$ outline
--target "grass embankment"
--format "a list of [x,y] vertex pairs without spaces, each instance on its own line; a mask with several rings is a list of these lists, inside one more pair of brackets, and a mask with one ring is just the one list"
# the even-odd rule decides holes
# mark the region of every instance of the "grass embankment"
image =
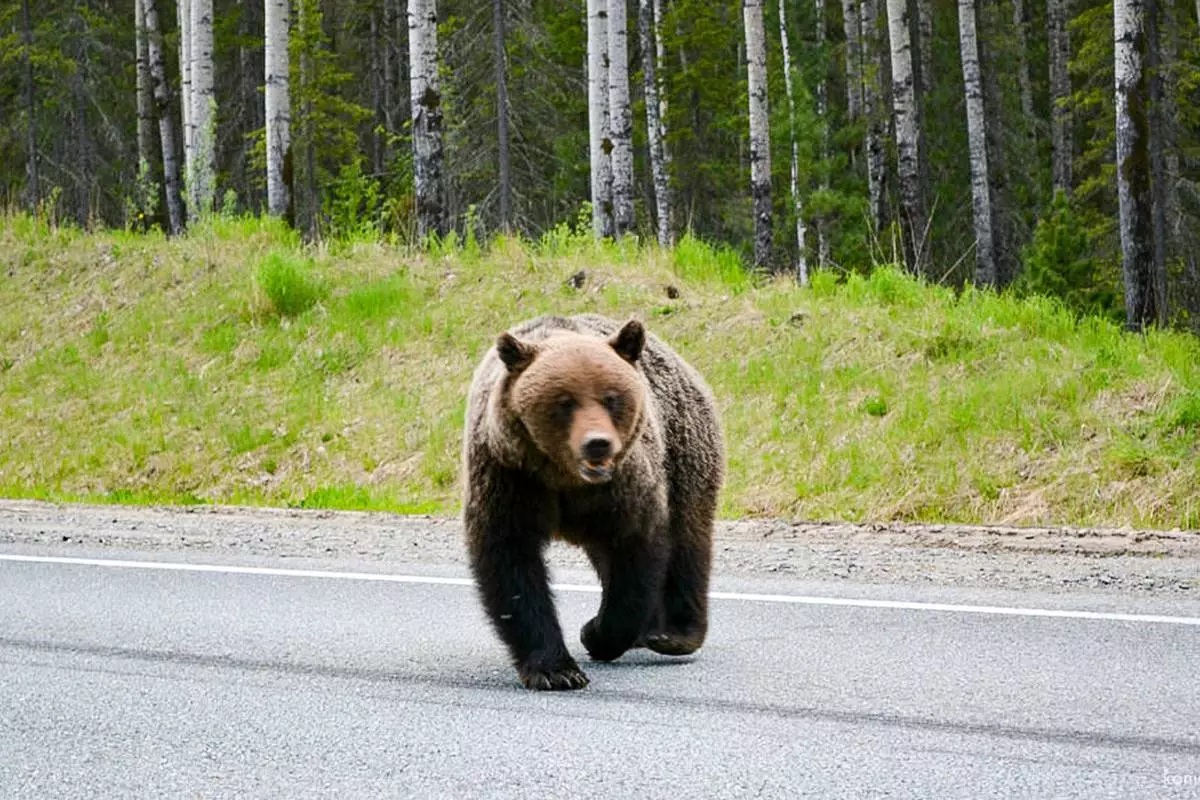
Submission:
[[[484,254],[471,245],[419,257],[379,244],[340,245],[305,253],[291,234],[265,223],[217,221],[185,239],[40,230],[25,218],[0,221],[0,495],[113,502],[240,503],[454,513],[464,393],[476,360],[501,329],[535,313],[595,311],[621,317],[636,313],[704,372],[720,398],[728,439],[730,472],[722,513],[817,519],[958,521],[1200,527],[1200,343],[1185,335],[1161,332],[1138,338],[1098,319],[1078,321],[1052,303],[925,287],[889,269],[843,281],[824,273],[805,291],[782,281],[754,286],[731,257],[687,240],[674,252],[593,246],[586,236],[554,235],[539,244],[500,243]],[[589,273],[581,290],[567,282],[581,268]]]

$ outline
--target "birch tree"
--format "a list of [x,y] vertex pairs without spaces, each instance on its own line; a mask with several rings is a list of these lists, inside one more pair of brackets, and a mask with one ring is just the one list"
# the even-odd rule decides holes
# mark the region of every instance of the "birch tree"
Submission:
[[633,194],[632,114],[630,101],[627,32],[626,0],[608,0],[608,86],[609,90],[613,209],[615,235],[619,237],[632,230],[635,224]]
[[1067,22],[1070,0],[1047,0],[1049,83],[1051,110],[1052,177],[1054,190],[1070,194],[1072,186],[1072,163],[1073,155],[1070,111],[1067,104],[1071,95],[1070,75],[1068,69],[1070,54],[1070,44]]
[[1138,331],[1165,320],[1165,310],[1158,289],[1159,281],[1154,269],[1152,217],[1149,167],[1146,75],[1142,65],[1146,44],[1143,0],[1114,0],[1114,45],[1116,128],[1116,158],[1119,210],[1119,227],[1122,250],[1123,274],[1127,329]]
[[151,86],[143,8],[142,0],[135,0],[134,6],[135,22],[136,103],[137,115],[137,145],[139,181],[144,180],[150,173],[153,143],[152,130],[153,122]]
[[159,128],[159,134],[162,156],[164,186],[168,216],[169,234],[179,235],[184,229],[184,213],[180,183],[180,170],[176,152],[175,128],[169,110],[169,95],[162,39],[156,0],[142,0],[147,43],[147,52],[153,88],[154,106]]
[[193,161],[188,183],[190,203],[189,214],[207,215],[213,208],[215,185],[215,121],[216,109],[213,66],[213,11],[212,0],[190,0],[191,20],[191,57],[193,149]]
[[[674,215],[675,211],[675,196],[671,181],[672,152],[668,142],[668,98],[665,90],[660,90],[658,94],[659,116],[658,128],[660,140],[662,144],[663,186],[663,202],[665,221],[667,227],[668,243],[674,244],[676,232]],[[663,35],[664,13],[664,0],[653,0],[655,51],[655,70],[656,76],[661,84],[665,62],[665,47]]]
[[873,231],[877,234],[883,231],[888,224],[886,146],[887,127],[884,74],[884,48],[878,13],[878,0],[861,0],[860,10],[862,51],[864,55],[863,84],[863,109],[867,124],[864,139],[866,166],[868,181],[868,201],[869,215]]
[[177,0],[177,19],[179,38],[180,84],[180,98],[182,142],[183,150],[183,175],[185,183],[190,182],[194,158],[193,135],[193,109],[194,99],[192,83],[192,35],[191,0]]
[[968,132],[968,141],[976,254],[976,284],[982,286],[996,286],[997,280],[993,243],[992,213],[989,182],[985,117],[976,26],[975,0],[958,0],[958,8],[961,58],[964,82],[964,93]]
[[133,192],[134,198],[132,212],[135,218],[130,221],[143,230],[151,224],[157,206],[158,190],[154,166],[157,162],[154,152],[154,121],[152,87],[150,72],[143,0],[134,0],[135,60],[137,170]]
[[285,180],[284,165],[290,149],[291,137],[290,127],[291,119],[289,76],[289,54],[290,0],[265,0],[265,97],[268,213],[278,216],[287,216],[290,202],[290,188]]
[[751,189],[755,227],[754,250],[754,266],[760,269],[768,267],[771,260],[773,226],[771,196],[771,172],[766,58],[762,0],[743,0],[743,11],[748,83]]
[[587,0],[587,59],[589,142],[591,193],[594,232],[598,238],[612,237],[614,233],[611,151],[612,147],[609,133],[610,117],[608,78],[608,19],[607,0]]
[[654,191],[658,242],[661,247],[669,247],[673,240],[671,220],[672,214],[665,134],[658,80],[658,69],[661,64],[661,40],[657,13],[661,13],[661,8],[656,10],[651,0],[639,0],[638,30],[643,62],[644,95],[646,108],[648,145]]
[[802,204],[799,191],[799,165],[795,107],[789,38],[787,30],[786,9],[786,0],[779,0],[779,23],[786,96],[788,105],[788,117],[791,149],[790,154],[790,190],[795,218],[796,242],[796,274],[798,282],[803,286],[808,285],[808,268],[805,249],[805,228]]
[[908,13],[905,0],[887,0],[892,76],[893,110],[897,155],[897,169],[901,201],[902,232],[907,268],[915,274],[921,274],[925,268],[925,234],[927,225],[921,157],[922,135],[917,106]]
[[423,239],[431,235],[444,236],[448,230],[445,206],[445,190],[443,176],[443,147],[440,81],[438,73],[436,0],[409,0],[408,4],[412,132],[418,236]]
[[512,189],[511,184],[509,118],[509,105],[507,87],[507,74],[505,40],[505,0],[493,0],[493,19],[494,73],[496,85],[499,190],[499,221],[501,230],[507,233],[511,231],[511,197]]

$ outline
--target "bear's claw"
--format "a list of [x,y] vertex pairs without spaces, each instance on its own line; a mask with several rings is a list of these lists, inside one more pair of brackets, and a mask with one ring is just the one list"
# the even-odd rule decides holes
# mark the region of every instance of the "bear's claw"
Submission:
[[522,668],[518,670],[520,679],[526,689],[541,691],[570,690],[582,689],[589,684],[589,680],[582,670],[573,662],[554,668]]

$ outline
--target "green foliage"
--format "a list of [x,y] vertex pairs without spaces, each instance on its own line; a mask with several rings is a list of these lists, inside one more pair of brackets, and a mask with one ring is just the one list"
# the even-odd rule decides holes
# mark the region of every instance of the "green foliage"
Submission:
[[[42,173],[39,212],[56,226],[67,219],[82,229],[100,223],[142,231],[163,223],[160,170],[139,166],[135,154],[135,73],[129,17],[107,6],[52,0],[31,3],[33,45],[24,43],[19,2],[0,3],[0,202],[25,205],[26,56],[34,65],[34,136]],[[296,221],[341,244],[381,239],[415,244],[407,72],[402,63],[406,22],[394,4],[295,2],[291,28],[292,168]],[[765,3],[775,237],[780,263],[791,262],[800,243],[815,267],[818,235],[829,243],[831,270],[868,273],[872,260],[894,261],[891,230],[874,236],[866,223],[865,121],[848,117],[843,6],[787,1],[788,30],[795,90],[793,116],[785,95],[777,3]],[[672,0],[661,23],[666,60],[660,70],[679,228],[747,254],[752,237],[742,4],[736,0]],[[585,58],[587,37],[580,11],[549,0],[508,4],[504,50],[511,121],[514,218],[521,234],[559,252],[608,252],[585,243],[586,229],[570,222],[589,194]],[[1006,4],[986,3],[979,7],[979,33],[994,182],[998,247],[1010,256],[1031,241],[1036,220],[1050,216],[1045,7],[1031,4],[1022,40]],[[491,4],[446,0],[438,5],[447,209],[458,238],[439,243],[440,251],[477,258],[498,223],[497,109]],[[1072,7],[1070,28],[1076,187],[1071,195],[1103,284],[1110,283],[1118,252],[1115,224],[1112,6],[1107,0],[1083,0]],[[921,92],[935,278],[954,283],[969,280],[973,235],[968,197],[969,180],[956,8],[951,2],[933,5],[932,74]],[[260,60],[263,38],[259,6],[226,2],[214,10],[218,185],[226,216],[260,208],[265,190],[264,130],[248,131],[261,114]],[[1200,299],[1193,253],[1199,252],[1195,175],[1200,152],[1200,41],[1191,5],[1168,2],[1157,7],[1163,16],[1163,71],[1175,116],[1166,127],[1172,187],[1182,199],[1169,223],[1170,304],[1176,318],[1196,324]],[[630,51],[639,234],[648,239],[652,215],[641,76],[644,54],[633,36]],[[797,134],[799,184],[807,242],[795,243],[795,209],[788,192],[791,122]],[[178,32],[170,8],[160,9],[173,97],[178,97]],[[1032,77],[1034,114],[1023,112],[1015,71],[1023,56]],[[895,218],[894,168],[887,200]],[[886,142],[889,169],[894,167],[893,142]],[[825,90],[824,110],[818,108],[818,86]]]
[[879,396],[872,396],[865,399],[862,406],[864,411],[869,415],[875,417],[882,417],[887,415],[889,409],[887,401],[883,398]]
[[295,317],[313,308],[325,293],[323,287],[312,275],[312,266],[310,262],[293,254],[274,250],[261,261],[257,274],[257,284],[266,296],[274,313],[283,317]]
[[667,143],[674,160],[673,180],[680,209],[687,209],[690,228],[716,241],[750,243],[754,227],[748,195],[749,177],[744,143],[748,124],[747,91],[744,69],[736,68],[742,35],[740,3],[705,0],[677,0],[664,6],[665,12],[661,27],[667,52],[678,53],[678,60],[660,76],[668,95]]
[[688,234],[681,238],[672,252],[674,270],[679,276],[688,281],[716,283],[738,294],[750,288],[751,282],[749,274],[744,267],[741,255],[726,245],[710,245]]
[[1178,397],[1168,408],[1165,416],[1169,430],[1190,434],[1200,433],[1200,391],[1192,391]]
[[342,166],[337,178],[329,187],[325,195],[324,213],[328,221],[329,235],[335,238],[375,240],[381,231],[383,201],[380,183],[377,179],[364,175],[362,168],[362,158],[356,156],[351,162]]
[[589,201],[580,206],[573,223],[563,221],[545,231],[538,240],[537,248],[540,253],[547,256],[564,256],[594,251],[599,244],[594,236],[592,218],[592,207]]
[[1070,308],[1082,313],[1106,315],[1119,320],[1121,316],[1120,295],[1110,281],[1105,279],[1095,255],[1095,245],[1081,219],[1064,194],[1059,192],[1047,212],[1038,222],[1031,243],[1023,250],[1024,271],[1012,288],[1020,294],[1038,294],[1059,298]]
[[[178,241],[126,233],[32,232],[20,217],[0,226],[0,249],[15,256],[0,277],[0,434],[0,494],[130,502],[226,502],[452,513],[457,509],[464,391],[478,358],[503,328],[536,313],[593,311],[620,318],[637,314],[702,372],[715,390],[727,436],[729,468],[723,515],[1171,526],[1194,521],[1200,400],[1200,341],[1174,332],[1128,335],[1114,322],[1073,312],[1056,299],[932,286],[888,268],[867,276],[816,270],[807,290],[786,279],[750,281],[733,252],[686,237],[677,256],[654,247],[594,245],[555,252],[511,238],[480,247],[477,259],[454,250],[418,255],[383,244],[311,249],[280,238],[277,221],[253,229],[245,219],[221,223]],[[581,268],[590,278],[580,290],[565,285]],[[323,299],[278,310],[303,294]],[[679,298],[664,298],[666,284],[679,288]]]
[[1115,137],[1113,7],[1110,1],[1083,7],[1070,23],[1069,28],[1072,45],[1070,69],[1074,90],[1069,104],[1077,140],[1083,144],[1073,165],[1077,184],[1073,195],[1078,202],[1111,218],[1116,215],[1115,170]]

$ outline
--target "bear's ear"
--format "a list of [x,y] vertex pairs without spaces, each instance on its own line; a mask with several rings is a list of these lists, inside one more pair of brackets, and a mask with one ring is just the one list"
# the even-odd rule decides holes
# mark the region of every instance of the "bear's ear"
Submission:
[[619,355],[631,364],[635,364],[640,356],[645,342],[645,333],[643,325],[638,320],[634,319],[628,322],[609,340],[610,344]]
[[496,345],[498,355],[510,373],[516,374],[528,367],[536,355],[536,349],[533,345],[523,342],[507,332],[498,337]]

